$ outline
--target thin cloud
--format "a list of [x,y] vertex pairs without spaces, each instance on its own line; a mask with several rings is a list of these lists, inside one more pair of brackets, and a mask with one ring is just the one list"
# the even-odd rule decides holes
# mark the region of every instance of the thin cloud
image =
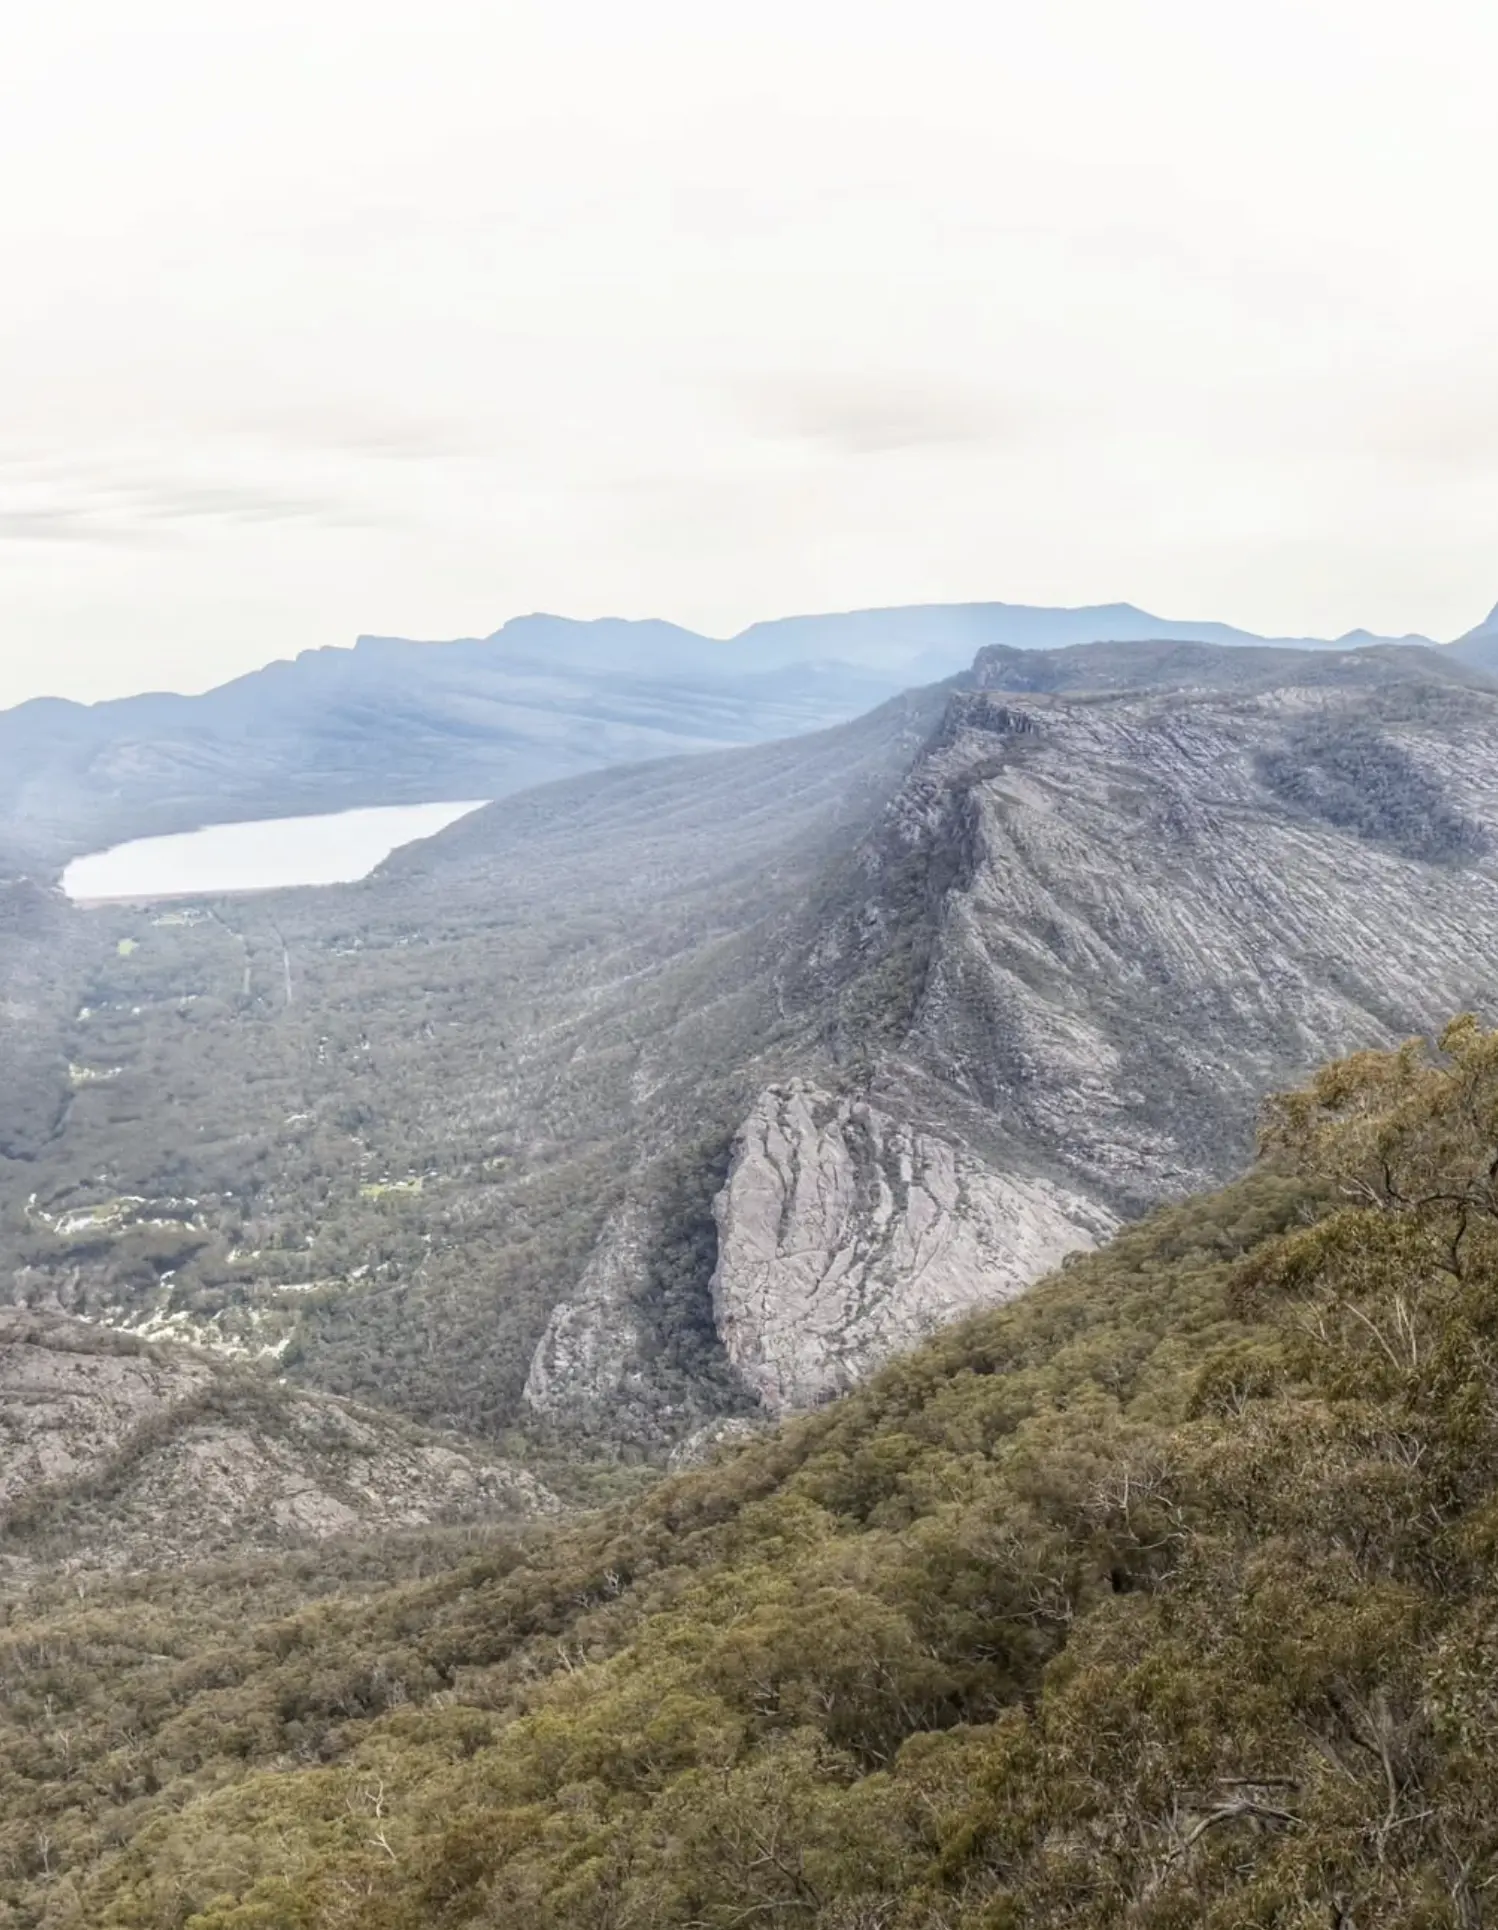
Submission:
[[491,446],[475,435],[472,426],[445,419],[403,415],[375,408],[364,410],[355,404],[344,407],[283,408],[232,424],[234,434],[284,450],[320,452],[396,462],[436,461],[474,455]]
[[86,473],[69,478],[41,474],[17,475],[15,470],[0,502],[0,541],[19,542],[130,544],[151,542],[166,528],[208,524],[255,526],[280,523],[307,523],[324,526],[367,527],[379,520],[361,506],[322,493],[285,490],[255,483],[205,481],[175,477],[124,480]]
[[0,542],[84,543],[129,541],[128,534],[100,524],[96,518],[81,509],[50,508],[15,509],[0,508]]
[[1011,442],[1023,432],[1024,410],[999,404],[994,397],[906,376],[852,380],[808,376],[754,384],[742,392],[754,425],[764,433],[819,445],[832,452],[852,457],[938,447],[990,447]]
[[210,520],[254,524],[285,521],[327,522],[340,512],[329,499],[254,486],[189,482],[153,484],[134,487],[123,495],[122,506],[149,521],[170,522]]
[[1485,474],[1498,468],[1498,396],[1468,393],[1406,398],[1370,426],[1366,440],[1375,454],[1414,467],[1457,475]]

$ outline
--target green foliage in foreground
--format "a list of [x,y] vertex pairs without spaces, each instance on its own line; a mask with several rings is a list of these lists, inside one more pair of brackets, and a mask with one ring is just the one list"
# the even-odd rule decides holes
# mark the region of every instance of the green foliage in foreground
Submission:
[[223,1930],[667,1930],[1014,1930],[1061,1926],[1469,1929],[1498,1910],[1498,1042],[1462,1021],[1441,1051],[1354,1057],[1271,1110],[1264,1161],[1241,1184],[1158,1215],[1016,1305],[953,1330],[855,1395],[706,1472],[662,1484],[629,1507],[381,1589],[354,1575],[348,1592],[246,1628],[252,1587],[225,1579],[35,1609],[5,1632],[0,1834],[9,1923]]

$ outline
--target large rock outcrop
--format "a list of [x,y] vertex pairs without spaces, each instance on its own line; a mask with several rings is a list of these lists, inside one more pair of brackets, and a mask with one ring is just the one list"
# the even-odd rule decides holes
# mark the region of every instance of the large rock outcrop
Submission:
[[897,1120],[864,1100],[833,1096],[810,1083],[799,1081],[764,1092],[741,1130],[728,1183],[716,1202],[721,1245],[713,1285],[715,1318],[728,1357],[767,1409],[780,1412],[811,1406],[844,1390],[885,1360],[962,1312],[1013,1297],[1073,1250],[1091,1248],[1114,1224],[1106,1210],[1043,1178],[999,1174],[957,1143]]
[[[0,1074],[36,1094],[0,1122],[0,1297],[281,1357],[290,1376],[480,1432],[541,1412],[615,1441],[666,1447],[747,1399],[712,1343],[714,1244],[703,1206],[723,1183],[726,1137],[767,1088],[865,1093],[889,1152],[865,1159],[851,1116],[840,1132],[850,1168],[884,1173],[888,1218],[873,1184],[798,1254],[739,1235],[732,1187],[719,1292],[725,1337],[771,1401],[815,1395],[963,1303],[973,1274],[985,1295],[1028,1275],[1028,1228],[1078,1218],[1060,1189],[1123,1219],[1241,1169],[1262,1098],[1335,1053],[1433,1027],[1464,1006],[1498,1017],[1498,690],[1447,651],[1214,649],[1190,641],[983,654],[966,687],[926,691],[825,736],[594,775],[479,813],[355,887],[153,911],[52,912],[89,941],[77,961],[33,940],[34,895],[0,936],[0,1005],[21,1011]],[[858,1304],[792,1347],[824,1363],[791,1397],[763,1359],[777,1321],[748,1307],[772,1278],[820,1304],[835,1288]],[[618,1225],[587,1268],[588,1241],[623,1175],[653,1215],[640,1265]],[[937,1236],[907,1212],[899,1146],[942,1234],[943,1257],[895,1290]],[[698,1184],[664,1185],[664,1166],[695,1161]],[[296,1005],[284,1002],[285,953],[294,958]]]

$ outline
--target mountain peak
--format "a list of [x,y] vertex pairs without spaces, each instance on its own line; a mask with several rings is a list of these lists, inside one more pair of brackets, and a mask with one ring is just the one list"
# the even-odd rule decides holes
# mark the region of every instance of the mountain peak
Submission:
[[1457,639],[1457,643],[1498,638],[1498,604],[1496,604],[1483,621]]

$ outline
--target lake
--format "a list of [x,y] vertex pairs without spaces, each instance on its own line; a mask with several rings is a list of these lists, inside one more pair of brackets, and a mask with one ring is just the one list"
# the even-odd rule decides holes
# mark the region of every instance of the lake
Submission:
[[223,893],[353,882],[364,877],[397,847],[432,835],[483,805],[483,799],[355,809],[337,813],[210,825],[194,831],[134,840],[74,860],[63,873],[63,889],[75,901],[217,895]]

